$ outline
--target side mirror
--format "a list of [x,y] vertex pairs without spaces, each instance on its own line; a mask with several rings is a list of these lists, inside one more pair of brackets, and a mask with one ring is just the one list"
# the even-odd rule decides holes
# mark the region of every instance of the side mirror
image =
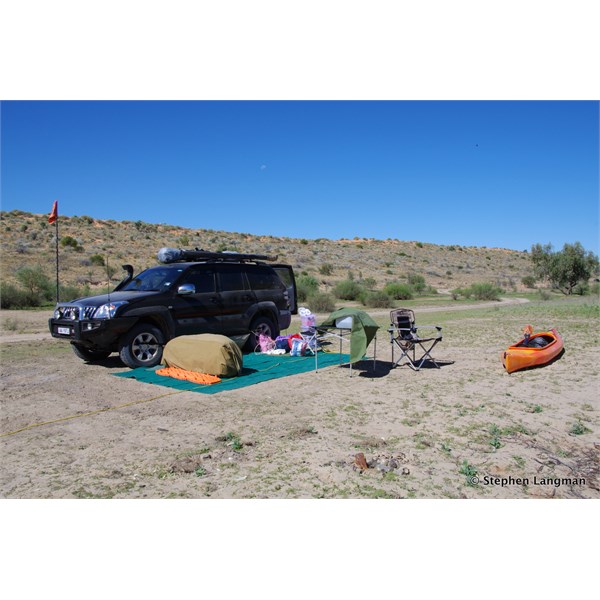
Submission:
[[193,284],[187,283],[178,287],[177,292],[178,295],[186,295],[195,294],[196,292],[195,287]]

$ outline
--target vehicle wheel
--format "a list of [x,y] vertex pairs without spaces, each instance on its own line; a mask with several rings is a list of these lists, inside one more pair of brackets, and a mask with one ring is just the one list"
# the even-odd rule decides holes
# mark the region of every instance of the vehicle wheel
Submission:
[[131,329],[121,340],[120,351],[120,357],[126,366],[133,368],[155,366],[161,362],[163,351],[164,337],[162,331],[156,327],[151,325],[142,323]]
[[280,330],[269,317],[261,315],[252,320],[250,327],[251,334],[248,340],[247,345],[248,350],[253,351],[259,343],[258,335],[261,334],[269,336],[273,340],[280,334]]
[[91,362],[103,360],[107,358],[111,353],[107,351],[96,351],[87,349],[81,346],[74,344],[70,344],[75,354],[81,359],[87,362]]

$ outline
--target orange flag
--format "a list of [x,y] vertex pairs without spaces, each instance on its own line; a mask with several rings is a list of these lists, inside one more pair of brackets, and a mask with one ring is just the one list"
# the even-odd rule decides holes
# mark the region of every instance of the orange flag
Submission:
[[51,224],[55,222],[58,217],[58,202],[56,199],[53,204],[52,210],[48,218],[48,223]]

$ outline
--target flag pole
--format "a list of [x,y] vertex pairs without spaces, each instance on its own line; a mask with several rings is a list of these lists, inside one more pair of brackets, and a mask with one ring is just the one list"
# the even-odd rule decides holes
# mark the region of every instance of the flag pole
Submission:
[[59,242],[58,217],[55,221],[56,243],[56,302],[59,303]]
[[58,200],[55,200],[53,204],[52,210],[48,218],[49,224],[55,223],[56,243],[56,302],[59,303],[59,245],[58,212]]

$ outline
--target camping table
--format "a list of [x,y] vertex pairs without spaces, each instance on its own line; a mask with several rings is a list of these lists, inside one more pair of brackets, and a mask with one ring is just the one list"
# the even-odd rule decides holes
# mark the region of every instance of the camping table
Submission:
[[[315,371],[318,371],[318,342],[330,338],[339,339],[339,344],[340,366],[342,366],[342,345],[344,340],[349,340],[352,330],[346,327],[332,326],[323,326],[319,325],[316,329],[315,335],[317,339],[317,343],[315,345]],[[377,337],[375,333],[374,340],[374,346],[373,369],[375,369]],[[350,376],[352,376],[352,363],[350,360]]]

